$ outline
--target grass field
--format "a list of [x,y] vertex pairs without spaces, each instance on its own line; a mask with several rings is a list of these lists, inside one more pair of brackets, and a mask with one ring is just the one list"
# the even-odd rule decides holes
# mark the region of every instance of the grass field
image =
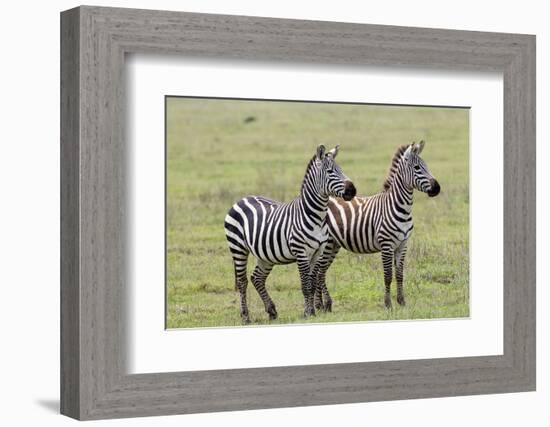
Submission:
[[[167,327],[175,328],[241,325],[238,294],[234,289],[233,266],[225,238],[223,225],[225,214],[235,201],[246,195],[260,195],[286,202],[297,196],[306,166],[318,144],[323,143],[329,148],[341,143],[338,163],[354,182],[360,195],[369,195],[380,191],[394,153],[399,145],[425,139],[426,147],[422,156],[441,186],[441,194],[433,199],[416,191],[413,212],[415,227],[409,243],[404,284],[407,306],[402,308],[395,303],[395,280],[392,285],[393,311],[385,310],[383,302],[383,277],[380,254],[356,255],[342,250],[327,275],[327,284],[334,300],[333,313],[318,313],[315,318],[303,319],[303,299],[296,265],[276,266],[268,279],[267,288],[277,307],[279,317],[274,323],[307,323],[375,320],[464,317],[469,315],[469,112],[465,109],[250,101],[190,99],[170,97],[167,103]],[[250,283],[248,289],[251,324],[269,324],[262,302]],[[254,259],[249,259],[249,276],[252,271]]]

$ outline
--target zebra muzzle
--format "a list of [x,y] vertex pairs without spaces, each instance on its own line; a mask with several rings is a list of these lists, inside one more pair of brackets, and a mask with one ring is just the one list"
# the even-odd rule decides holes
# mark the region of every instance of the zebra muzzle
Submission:
[[440,186],[437,180],[433,179],[431,182],[431,187],[429,191],[427,193],[429,197],[433,197],[437,196],[440,192]]
[[343,198],[345,201],[349,201],[353,199],[355,197],[356,193],[356,189],[352,181],[345,181],[345,185],[344,189]]

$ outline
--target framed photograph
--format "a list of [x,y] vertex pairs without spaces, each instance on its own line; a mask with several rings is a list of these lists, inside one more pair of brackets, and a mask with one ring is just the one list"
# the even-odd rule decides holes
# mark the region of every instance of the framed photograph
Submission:
[[82,6],[61,13],[61,412],[80,420],[345,403],[535,390],[535,36],[492,33]]

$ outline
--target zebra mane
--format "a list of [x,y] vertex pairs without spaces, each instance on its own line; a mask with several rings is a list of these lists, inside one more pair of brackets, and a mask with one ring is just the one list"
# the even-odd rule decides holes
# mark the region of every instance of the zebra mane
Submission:
[[407,145],[403,145],[399,147],[395,153],[391,163],[391,165],[386,178],[383,185],[383,190],[388,190],[390,187],[394,177],[397,171],[397,167],[402,156],[409,146],[408,143]]
[[306,183],[306,179],[312,167],[315,163],[316,157],[316,155],[314,155],[309,162],[306,168],[306,170],[303,179],[302,178],[301,190],[303,190],[304,186]]

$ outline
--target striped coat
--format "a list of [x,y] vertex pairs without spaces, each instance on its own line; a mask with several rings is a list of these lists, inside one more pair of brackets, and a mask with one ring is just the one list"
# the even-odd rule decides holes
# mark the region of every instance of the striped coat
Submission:
[[329,202],[328,221],[330,236],[323,255],[316,268],[315,274],[316,280],[315,306],[330,311],[332,307],[332,300],[326,286],[326,273],[341,247],[351,252],[364,254],[381,252],[384,273],[385,295],[384,300],[386,308],[391,308],[390,288],[392,280],[392,263],[395,268],[397,287],[397,302],[401,305],[405,304],[403,289],[403,270],[407,247],[407,242],[413,230],[412,204],[414,189],[427,193],[432,198],[440,192],[439,183],[434,179],[420,155],[424,147],[424,141],[418,143],[400,147],[395,154],[382,192],[368,197],[357,196],[351,202],[332,197]]
[[251,277],[251,281],[262,299],[270,319],[277,319],[276,307],[266,289],[265,282],[274,265],[297,262],[300,275],[302,291],[304,296],[304,315],[314,315],[314,284],[312,273],[329,237],[326,219],[329,196],[335,196],[350,200],[356,192],[352,182],[346,177],[334,160],[338,152],[338,146],[326,153],[324,147],[320,145],[316,154],[308,164],[299,196],[288,203],[282,203],[258,196],[248,196],[236,202],[226,215],[224,224],[226,236],[233,261],[235,274],[235,287],[239,290],[241,301],[241,316],[244,322],[250,322],[246,298],[247,282],[247,262],[249,254],[256,258],[257,264]]

